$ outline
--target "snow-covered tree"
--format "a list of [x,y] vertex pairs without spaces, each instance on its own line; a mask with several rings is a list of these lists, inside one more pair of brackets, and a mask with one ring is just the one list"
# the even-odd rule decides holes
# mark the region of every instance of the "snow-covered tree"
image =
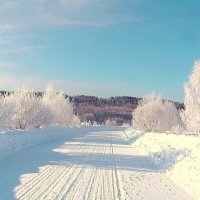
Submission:
[[9,102],[8,99],[8,95],[6,94],[4,95],[0,95],[0,128],[6,129],[10,127],[12,119],[13,107]]
[[109,118],[105,121],[105,125],[108,126],[116,126],[117,125],[116,121]]
[[46,125],[50,125],[52,121],[53,117],[53,116],[48,106],[47,108],[43,103],[41,99],[42,98],[37,97],[33,99],[33,105],[36,105],[33,107],[32,118],[32,123],[31,121],[32,126],[38,128]]
[[148,131],[158,131],[162,132],[169,131],[174,127],[180,124],[181,123],[181,119],[179,114],[174,104],[173,103],[162,100],[160,96],[158,95],[153,94],[151,95],[146,97],[142,99],[137,107],[133,112],[133,120],[132,122],[134,127],[137,128]]
[[185,109],[184,111],[183,109],[182,116],[183,120],[186,126],[186,129],[190,131],[200,132],[200,61],[196,61],[194,65],[194,69],[193,69],[192,73],[189,78],[189,81],[185,83],[184,87],[185,97],[184,101]]
[[53,119],[52,123],[55,125],[60,124],[60,125],[64,125],[73,126],[73,125],[78,123],[78,120],[73,113],[73,106],[69,100],[70,99],[66,99],[64,94],[62,93],[64,92],[57,92],[53,86],[54,85],[49,84],[45,90],[43,98],[43,103],[50,109],[53,116],[54,116]]
[[15,91],[8,95],[0,95],[0,128],[23,129],[31,127],[40,127],[44,125],[59,125],[76,126],[80,124],[79,118],[73,114],[73,107],[68,98],[67,100],[62,92],[57,92],[51,84],[49,84],[44,93],[43,97],[38,97],[34,92],[29,90],[25,88],[17,88]]
[[78,116],[74,115],[73,114],[73,118],[71,126],[78,126],[82,123],[81,122]]
[[41,125],[45,125],[49,124],[52,117],[50,110],[42,104],[42,101],[32,92],[25,88],[17,88],[8,98],[8,102],[13,105],[13,109],[12,122],[11,127],[14,129],[25,129],[29,127],[40,127]]

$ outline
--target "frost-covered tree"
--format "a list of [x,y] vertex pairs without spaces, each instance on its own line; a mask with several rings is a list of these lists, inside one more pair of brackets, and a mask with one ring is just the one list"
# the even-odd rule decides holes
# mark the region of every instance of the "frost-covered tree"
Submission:
[[13,110],[11,126],[14,129],[25,129],[29,127],[40,127],[41,125],[45,125],[49,124],[52,117],[51,113],[49,109],[43,105],[42,101],[32,92],[25,88],[18,88],[8,97],[8,101],[12,106],[13,104]]
[[73,107],[69,100],[65,98],[65,95],[61,92],[57,92],[51,84],[49,84],[44,93],[43,97],[39,97],[33,92],[25,88],[17,88],[15,91],[8,95],[4,95],[0,96],[0,128],[22,129],[26,129],[30,127],[35,127],[37,128],[46,125],[59,125],[76,126],[80,124],[79,118],[73,114]]
[[43,103],[50,109],[53,116],[54,116],[53,119],[52,123],[55,125],[59,124],[61,125],[65,125],[72,126],[77,123],[78,123],[78,121],[77,117],[74,116],[73,111],[73,106],[70,102],[69,99],[66,99],[64,94],[62,93],[64,92],[57,92],[53,86],[54,85],[49,84],[45,90],[43,97]]
[[9,102],[8,99],[8,95],[6,94],[4,95],[0,95],[0,128],[5,129],[9,128],[9,127],[11,124],[12,119],[13,107]]
[[163,101],[159,95],[152,94],[152,95],[146,97],[142,99],[139,103],[137,107],[133,112],[133,120],[132,122],[134,127],[137,128],[147,131],[158,131],[162,132],[169,131],[174,127],[180,124],[181,123],[181,119],[179,114],[174,104],[170,102],[164,101]]
[[106,126],[117,126],[117,124],[115,120],[113,119],[108,118],[104,123]]
[[78,126],[82,123],[81,122],[78,116],[74,115],[73,114],[73,118],[71,126]]
[[186,126],[186,129],[190,131],[200,132],[200,61],[196,61],[194,65],[194,69],[193,69],[192,73],[189,78],[189,81],[185,83],[184,87],[185,97],[184,101],[185,109],[184,111],[183,109],[182,116],[183,120]]
[[34,105],[32,113],[32,121],[30,125],[32,125],[34,127],[38,128],[46,125],[50,125],[52,121],[53,117],[53,116],[49,108],[44,105],[42,101],[39,97],[37,97],[33,99],[33,105]]

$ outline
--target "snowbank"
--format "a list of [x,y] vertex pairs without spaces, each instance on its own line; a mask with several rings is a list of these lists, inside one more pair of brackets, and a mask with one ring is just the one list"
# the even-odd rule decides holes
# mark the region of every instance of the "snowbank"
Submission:
[[155,133],[151,132],[149,133],[145,133],[141,131],[131,129],[127,129],[123,135],[132,145],[134,147],[141,153],[145,155],[151,156],[157,164],[158,170],[166,173],[168,177],[174,181],[178,185],[184,189],[184,190],[193,195],[196,199],[200,199],[200,136],[191,136],[170,134],[160,133]]
[[24,131],[20,130],[8,131],[1,131],[0,134],[0,159],[1,159],[13,153],[28,147],[41,143],[52,140],[52,139],[63,136],[65,134],[70,131],[71,133],[72,129],[73,128],[69,128],[58,126],[60,127],[47,127],[40,129],[32,129]]

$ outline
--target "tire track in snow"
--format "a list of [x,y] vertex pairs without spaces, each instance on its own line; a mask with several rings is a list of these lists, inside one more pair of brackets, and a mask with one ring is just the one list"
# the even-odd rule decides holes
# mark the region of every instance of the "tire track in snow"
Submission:
[[[80,189],[81,183],[84,182],[79,180],[78,185],[79,186],[75,188],[75,190],[72,195],[68,195],[73,197],[71,199],[71,197],[68,199],[73,200],[74,200],[77,194],[78,194],[78,190]],[[96,151],[97,154],[102,152],[99,152],[102,150],[100,149],[102,145],[98,145],[98,149],[97,147]],[[85,166],[85,170],[84,170],[86,173],[82,175],[85,175],[86,178],[87,172],[87,166]],[[93,154],[91,157],[92,158],[94,158],[94,151]],[[82,178],[83,178],[83,176],[79,177]],[[96,172],[95,169],[94,171]]]
[[[40,190],[42,188],[40,187],[43,183],[45,185],[45,182],[50,181],[49,180],[50,177],[56,173],[56,177],[54,178],[57,178],[58,173],[62,169],[54,165],[52,165],[48,167],[47,166],[46,170],[42,170],[36,175],[31,179],[23,185],[22,185],[16,189],[16,198],[19,199],[23,199],[32,198],[32,194],[34,194],[37,190],[37,194],[39,192],[38,189]],[[78,145],[78,147],[69,153],[74,153],[79,151],[84,145],[82,144],[80,145]],[[47,188],[49,186],[49,182],[46,184]],[[73,165],[70,162],[68,167],[70,167],[70,165]],[[44,189],[43,187],[42,189]]]
[[123,193],[123,189],[121,180],[120,175],[116,167],[116,163],[115,154],[113,143],[113,135],[111,135],[111,152],[113,163],[113,170],[112,168],[113,179],[112,177],[114,187],[113,190],[115,199],[123,200],[125,199]]
[[[27,181],[24,184],[23,181],[21,186],[16,188],[15,190],[16,194],[20,197],[24,195],[23,194],[22,192],[26,192],[25,193],[36,185],[40,183],[42,178],[43,179],[46,175],[47,173],[48,175],[50,170],[53,174],[52,169],[56,166],[52,165],[48,165],[50,166],[40,168],[39,173],[38,172],[35,176],[34,174],[32,178]],[[71,153],[78,151],[83,145],[82,143],[81,145],[80,145],[75,149],[70,152]],[[23,191],[20,191],[21,190]]]
[[[81,178],[83,175],[86,169],[86,167],[87,159],[85,159],[90,157],[91,159],[93,155],[94,154],[96,149],[95,150],[95,145],[92,150],[92,156],[90,151],[86,152],[86,154],[87,154],[83,162],[82,161],[80,162],[81,166],[80,168],[78,165],[79,171],[73,178],[72,177],[69,183],[63,188],[63,191],[61,191],[59,196],[55,199],[59,200],[66,199],[70,199],[70,193],[73,192],[73,187],[78,190],[80,182],[82,181]],[[72,196],[75,196],[75,194],[73,195],[72,193]],[[75,188],[75,184],[77,184],[76,186]],[[91,146],[93,146],[92,144]]]
[[[44,191],[44,189],[42,189],[42,192],[38,195],[32,197],[35,199],[49,199],[49,197],[48,196],[53,194],[52,189],[56,188],[61,182],[63,179],[66,183],[75,173],[75,171],[78,169],[73,165],[75,165],[72,161],[69,165],[68,163],[67,166],[62,166],[62,164],[61,162],[61,166],[57,167],[56,165],[54,176],[55,174],[55,178],[52,181],[50,185],[48,180],[48,182],[47,186]],[[62,170],[62,171],[59,175],[56,169],[57,168],[61,168]],[[83,158],[84,160],[87,155],[84,155],[86,156]],[[84,149],[84,148],[82,150],[83,153]],[[70,175],[69,177],[67,176]]]

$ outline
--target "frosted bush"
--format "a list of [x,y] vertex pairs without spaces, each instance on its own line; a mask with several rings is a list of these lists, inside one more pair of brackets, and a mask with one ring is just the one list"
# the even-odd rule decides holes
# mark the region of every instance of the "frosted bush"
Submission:
[[13,104],[13,111],[11,124],[11,128],[14,129],[25,129],[29,127],[40,127],[41,125],[45,125],[49,124],[51,117],[52,117],[50,112],[42,103],[39,97],[35,97],[37,96],[32,92],[25,88],[18,88],[8,97],[8,101],[12,106]]
[[181,119],[179,114],[178,111],[173,103],[165,101],[163,101],[159,95],[151,94],[153,95],[148,96],[144,98],[140,101],[138,106],[133,112],[133,119],[132,123],[134,128],[136,128],[147,131],[157,131],[162,132],[171,131],[172,128],[178,126],[176,125],[181,125]]

